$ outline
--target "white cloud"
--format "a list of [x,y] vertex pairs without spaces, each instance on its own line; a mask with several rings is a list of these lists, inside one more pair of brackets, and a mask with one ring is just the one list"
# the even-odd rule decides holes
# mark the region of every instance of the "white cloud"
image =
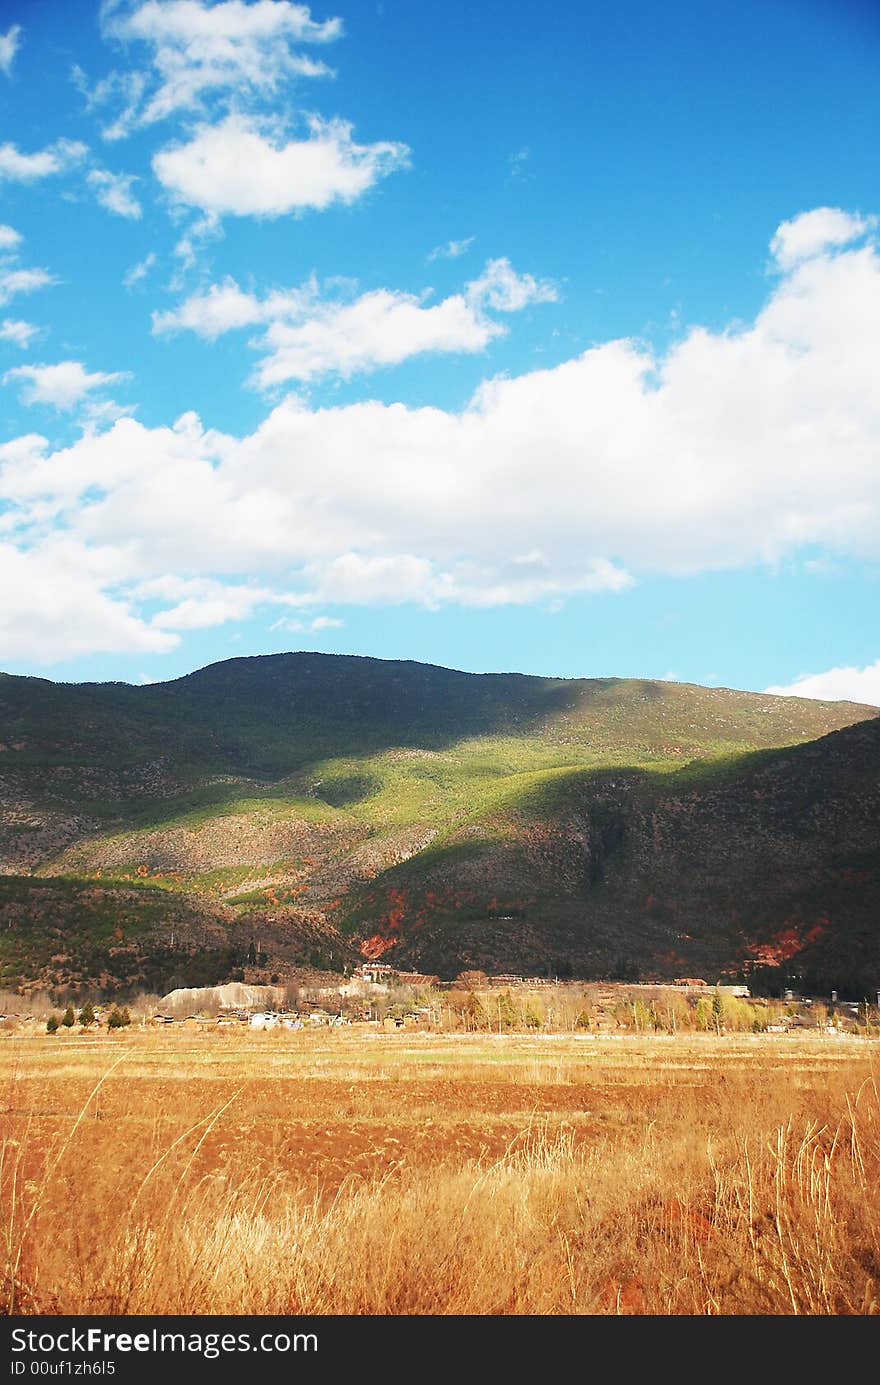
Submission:
[[29,345],[34,336],[38,334],[39,328],[34,325],[22,320],[10,319],[6,318],[0,324],[0,339],[10,342],[24,349]]
[[293,633],[300,633],[304,632],[317,633],[327,630],[343,628],[345,623],[342,619],[325,616],[319,616],[309,621],[305,621],[294,618],[281,618],[270,626],[271,631],[280,630]]
[[290,79],[331,75],[331,70],[320,60],[301,53],[300,45],[325,45],[341,35],[341,20],[313,21],[308,7],[283,0],[258,0],[250,5],[238,0],[225,0],[209,5],[200,0],[149,0],[145,3],[105,8],[103,28],[107,36],[128,45],[139,44],[148,48],[151,72],[113,73],[89,92],[82,73],[79,81],[93,107],[122,97],[122,109],[105,134],[116,139],[138,124],[148,124],[177,113],[200,109],[208,97],[272,96]]
[[441,602],[450,585],[449,575],[438,571],[431,559],[408,553],[368,555],[350,551],[324,561],[306,564],[305,576],[309,586],[306,596],[307,601],[358,605],[395,604],[402,601],[414,600],[433,607]]
[[509,180],[513,181],[520,180],[527,180],[526,166],[531,156],[531,151],[528,146],[524,146],[508,155]]
[[254,325],[272,316],[272,310],[254,295],[243,292],[233,278],[228,277],[220,284],[213,284],[203,293],[194,294],[176,309],[152,313],[153,334],[160,335],[189,329],[206,340],[213,340],[228,331]]
[[518,275],[506,257],[488,261],[482,276],[467,286],[466,294],[470,302],[498,311],[509,312],[518,311],[533,303],[557,301],[558,293],[555,285],[549,280],[538,281],[529,274]]
[[34,550],[23,550],[0,540],[0,588],[5,594],[0,606],[0,646],[5,660],[28,660],[47,665],[64,658],[100,652],[167,653],[179,643],[179,636],[150,627],[133,613],[127,600],[106,590],[107,573],[99,559],[72,545],[50,541]]
[[87,182],[94,191],[98,202],[108,210],[127,219],[139,219],[142,214],[142,207],[132,192],[132,184],[138,179],[133,175],[115,174],[106,170],[94,168],[87,174]]
[[133,266],[127,271],[122,281],[125,288],[130,290],[145,279],[155,265],[157,260],[156,254],[151,250],[144,259]]
[[21,25],[15,24],[4,34],[0,34],[0,70],[7,76],[11,75],[13,61],[21,42]]
[[88,110],[94,110],[108,104],[117,107],[116,114],[110,122],[101,129],[104,140],[113,141],[125,138],[138,121],[143,99],[148,86],[148,74],[138,71],[113,72],[91,87],[83,70],[76,64],[71,71],[72,80],[85,98]]
[[800,675],[792,684],[785,686],[775,686],[765,689],[767,693],[782,696],[793,696],[832,701],[843,700],[880,707],[880,659],[873,664],[862,668],[847,666],[833,668],[822,673]]
[[232,620],[241,620],[250,615],[258,604],[265,600],[265,595],[246,588],[218,585],[217,595],[189,597],[171,609],[162,612],[154,618],[153,624],[160,629],[187,630],[217,626]]
[[771,250],[781,270],[789,270],[802,261],[821,254],[830,248],[839,248],[866,234],[875,222],[875,218],[867,219],[836,208],[821,207],[802,214],[780,225],[771,242]]
[[60,410],[72,410],[92,391],[128,378],[126,372],[87,372],[80,362],[69,360],[50,365],[22,365],[8,370],[3,377],[3,383],[20,382],[20,392],[22,400],[26,405],[45,404]]
[[[241,438],[203,429],[191,413],[171,428],[150,428],[128,418],[54,453],[44,439],[28,437],[0,447],[0,531],[25,544],[53,524],[83,551],[109,555],[108,590],[122,592],[138,612],[137,584],[165,575],[214,581],[233,588],[261,584],[278,604],[309,609],[370,602],[468,603],[555,602],[576,591],[617,591],[642,573],[686,574],[774,562],[801,549],[875,560],[880,556],[880,407],[875,375],[880,349],[880,260],[870,244],[802,259],[775,284],[754,322],[715,332],[696,327],[660,355],[631,341],[609,341],[555,367],[487,381],[462,411],[369,402],[315,409],[293,396],[276,406],[253,432]],[[242,293],[244,317],[267,301]],[[167,591],[172,606],[200,596]]]
[[207,213],[194,220],[174,246],[173,253],[179,264],[179,269],[170,285],[171,289],[179,289],[183,274],[196,264],[201,245],[209,240],[223,235],[222,225],[219,219],[212,213]]
[[444,244],[436,247],[427,255],[428,263],[441,259],[455,259],[465,254],[475,240],[474,236],[459,240],[451,240]]
[[23,237],[13,228],[7,225],[0,225],[0,306],[18,294],[31,292],[57,282],[46,269],[21,267],[18,263],[18,252]]
[[133,415],[136,410],[136,405],[130,404],[121,404],[112,398],[103,400],[87,395],[83,401],[79,413],[79,421],[87,430],[91,431],[100,427],[107,427],[121,418]]
[[463,558],[444,568],[434,561],[407,552],[373,557],[349,551],[327,561],[306,564],[302,575],[309,585],[301,600],[307,603],[326,602],[357,605],[420,603],[432,609],[450,603],[480,607],[525,604],[578,592],[621,591],[632,585],[632,578],[625,570],[603,558],[581,560],[563,577],[538,551],[487,562]]
[[87,153],[87,148],[83,143],[61,139],[45,149],[31,154],[22,153],[11,141],[0,145],[0,180],[5,179],[12,181],[30,182],[66,171],[81,161]]
[[0,146],[0,178],[23,181],[36,179],[58,172],[58,162],[53,154],[47,151],[43,151],[28,155],[19,151],[16,145],[6,142]]
[[408,164],[408,151],[405,145],[387,142],[361,145],[354,142],[350,125],[340,120],[324,121],[312,116],[308,139],[288,139],[276,125],[234,113],[215,125],[201,125],[190,141],[162,150],[153,157],[154,173],[175,201],[218,215],[274,217],[311,209],[321,210],[335,202],[351,203],[365,193],[377,180]]
[[0,263],[0,304],[4,304],[17,294],[28,293],[55,283],[54,277],[47,271],[43,269],[7,267]]
[[267,353],[254,374],[262,389],[290,380],[307,381],[331,372],[346,378],[358,372],[396,364],[415,355],[430,352],[477,352],[502,331],[499,325],[475,312],[462,296],[455,295],[434,306],[424,307],[414,296],[386,290],[378,290],[363,295],[350,304],[322,308],[321,314],[297,325],[278,320],[269,325],[262,344]]
[[243,291],[231,277],[189,298],[174,310],[153,314],[153,332],[158,335],[187,329],[210,341],[232,330],[265,324],[265,333],[253,344],[264,354],[255,371],[256,384],[267,389],[291,379],[306,382],[331,372],[344,376],[399,363],[423,352],[479,352],[506,329],[486,315],[485,308],[510,312],[520,310],[530,303],[555,300],[554,286],[517,273],[507,260],[489,261],[482,276],[465,286],[465,290],[431,306],[415,295],[382,288],[366,293],[349,302],[323,298],[314,278],[297,288],[272,293],[263,298]]

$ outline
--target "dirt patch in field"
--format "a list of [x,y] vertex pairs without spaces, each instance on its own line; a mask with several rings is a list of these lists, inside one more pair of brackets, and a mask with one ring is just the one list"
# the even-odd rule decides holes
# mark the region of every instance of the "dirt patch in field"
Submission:
[[26,1038],[3,1046],[5,1076],[0,1091],[2,1131],[26,1144],[28,1176],[36,1178],[47,1151],[68,1137],[105,1178],[135,1187],[159,1161],[182,1159],[192,1176],[237,1181],[247,1172],[332,1194],[346,1178],[376,1179],[406,1169],[458,1167],[474,1159],[490,1164],[535,1136],[566,1136],[576,1146],[628,1147],[650,1129],[671,1138],[684,1125],[699,1140],[721,1129],[735,1137],[735,1112],[747,1094],[753,1116],[757,1101],[770,1122],[778,1111],[810,1118],[819,1108],[841,1060],[868,1073],[867,1055],[811,1047],[762,1052],[768,1078],[756,1094],[753,1079],[754,1048],[723,1046],[561,1046],[514,1039],[501,1047],[472,1042],[405,1047],[391,1038],[367,1045],[357,1039],[293,1042],[240,1035],[192,1041],[182,1036],[133,1035],[126,1049],[103,1038],[70,1043]]

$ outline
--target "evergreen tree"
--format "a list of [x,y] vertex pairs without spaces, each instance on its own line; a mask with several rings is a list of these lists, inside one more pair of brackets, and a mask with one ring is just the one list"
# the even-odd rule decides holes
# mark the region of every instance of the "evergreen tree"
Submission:
[[91,1003],[87,1001],[83,1006],[80,1013],[79,1020],[80,1025],[84,1027],[88,1027],[95,1023],[95,1017],[94,1010]]
[[73,1028],[76,1022],[76,1018],[73,1006],[69,1003],[61,1019],[61,1025],[69,1029]]
[[474,992],[469,992],[463,1011],[468,1029],[481,1030],[488,1028],[488,1022],[486,1012],[479,998]]
[[510,1030],[518,1027],[518,1015],[509,989],[500,996],[497,1005],[497,1013],[499,1028],[503,1030]]
[[59,1020],[56,1014],[52,1014],[48,1019],[46,1025],[47,1032],[51,1034],[55,1033],[59,1027]]
[[543,1021],[532,1002],[528,1000],[523,1008],[522,1016],[524,1027],[528,1030],[540,1030],[543,1026]]

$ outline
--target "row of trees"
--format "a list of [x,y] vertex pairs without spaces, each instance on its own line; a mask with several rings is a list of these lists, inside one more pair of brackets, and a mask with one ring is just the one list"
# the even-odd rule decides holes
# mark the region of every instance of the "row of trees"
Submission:
[[720,990],[696,996],[660,988],[654,991],[620,989],[610,998],[605,987],[599,985],[546,987],[532,991],[515,987],[500,990],[474,983],[474,973],[461,975],[450,990],[427,988],[419,991],[392,987],[387,997],[372,999],[369,1009],[376,1019],[418,1012],[433,1029],[472,1032],[587,1032],[612,1031],[636,1033],[762,1033],[769,1028],[793,1023],[825,1030],[830,1025],[873,1034],[880,1025],[880,1014],[870,1006],[861,1006],[857,1016],[817,1002],[810,1006],[773,1000],[740,998]]
[[[47,1020],[46,1027],[48,1033],[56,1033],[60,1028],[73,1029],[78,1022],[84,1029],[100,1023],[90,1002],[86,1002],[81,1008],[78,1019],[72,1004],[68,1005],[62,1015],[52,1013]],[[114,1005],[107,1016],[107,1028],[111,1030],[127,1027],[131,1022],[131,1017],[127,1007],[120,1008]]]

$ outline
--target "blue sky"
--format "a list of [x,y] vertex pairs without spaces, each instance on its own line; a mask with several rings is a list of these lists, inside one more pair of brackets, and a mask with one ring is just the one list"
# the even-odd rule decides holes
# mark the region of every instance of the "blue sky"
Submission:
[[4,0],[0,23],[0,669],[61,679],[166,680],[223,657],[305,648],[566,676],[644,676],[880,702],[880,260],[879,253],[880,9],[858,0],[582,3],[353,3],[311,9],[282,0]]

